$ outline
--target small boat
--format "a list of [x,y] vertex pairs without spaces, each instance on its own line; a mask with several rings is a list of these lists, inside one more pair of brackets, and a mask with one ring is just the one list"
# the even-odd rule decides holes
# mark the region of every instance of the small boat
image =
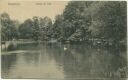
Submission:
[[65,48],[64,46],[64,50],[67,50],[66,46]]

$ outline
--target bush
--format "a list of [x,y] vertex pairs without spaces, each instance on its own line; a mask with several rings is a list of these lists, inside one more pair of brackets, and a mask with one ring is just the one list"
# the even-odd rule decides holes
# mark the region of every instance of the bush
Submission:
[[7,48],[8,51],[15,50],[16,48],[16,44],[12,42],[11,42]]

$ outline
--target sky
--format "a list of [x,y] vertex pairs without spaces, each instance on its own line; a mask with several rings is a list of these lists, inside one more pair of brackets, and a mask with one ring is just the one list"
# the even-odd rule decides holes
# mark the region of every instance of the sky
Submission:
[[39,1],[35,0],[37,1],[30,0],[26,1],[20,0],[15,1],[17,0],[0,0],[0,14],[4,12],[5,12],[9,14],[11,19],[18,20],[22,22],[26,19],[31,18],[34,16],[44,17],[47,16],[51,18],[53,21],[55,17],[55,16],[62,13],[66,5],[67,5],[68,1],[41,1],[37,0]]

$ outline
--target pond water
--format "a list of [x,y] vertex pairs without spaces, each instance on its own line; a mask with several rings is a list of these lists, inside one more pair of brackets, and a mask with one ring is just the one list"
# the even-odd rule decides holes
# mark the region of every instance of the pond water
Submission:
[[36,44],[32,43],[30,44],[19,44],[16,50],[10,51],[2,52],[2,57],[1,55],[2,61],[1,65],[2,71],[2,78],[22,78],[49,79],[56,79],[61,80],[59,79],[65,80],[70,79],[74,80],[75,79],[79,80],[88,79],[96,79],[101,80],[106,79],[108,80],[108,78],[114,80],[120,80],[120,78],[125,78],[126,75],[122,74],[119,70],[124,67],[126,67],[126,51],[125,49],[110,47],[105,48],[101,47],[101,48],[91,46],[86,44],[78,45],[72,45],[70,44],[66,45],[66,46],[59,43],[53,44],[45,44],[47,43],[40,44]]

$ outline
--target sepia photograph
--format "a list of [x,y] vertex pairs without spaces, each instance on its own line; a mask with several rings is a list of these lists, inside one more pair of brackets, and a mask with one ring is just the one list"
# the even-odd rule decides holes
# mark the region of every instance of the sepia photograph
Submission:
[[1,79],[31,79],[54,80],[127,80],[128,74],[128,65],[127,57],[128,59],[127,50],[127,1],[75,1],[71,0],[65,1],[56,1],[26,0],[28,1],[22,0],[0,0],[0,39],[1,45],[0,43],[1,55]]

